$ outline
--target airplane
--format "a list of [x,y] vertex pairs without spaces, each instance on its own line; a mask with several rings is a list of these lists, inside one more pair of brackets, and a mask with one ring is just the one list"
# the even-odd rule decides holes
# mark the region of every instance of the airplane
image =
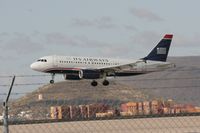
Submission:
[[31,69],[37,71],[46,73],[50,73],[52,77],[50,81],[51,85],[52,83],[53,85],[54,81],[55,74],[63,74],[65,80],[75,80],[88,79],[92,80],[91,85],[93,86],[97,86],[98,84],[97,79],[103,79],[102,85],[107,86],[109,85],[109,80],[108,82],[107,77],[114,76],[114,77],[119,76],[132,76],[149,73],[151,72],[162,71],[170,68],[175,67],[175,64],[168,62],[166,62],[168,56],[169,50],[173,36],[172,34],[166,34],[156,46],[146,57],[139,59],[136,60],[132,59],[113,59],[109,58],[89,57],[66,56],[60,56],[56,55],[46,56],[40,58],[35,62],[30,65]]

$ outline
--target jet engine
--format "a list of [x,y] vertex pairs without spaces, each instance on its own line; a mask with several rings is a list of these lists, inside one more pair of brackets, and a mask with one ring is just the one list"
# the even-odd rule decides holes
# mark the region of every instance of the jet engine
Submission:
[[99,70],[72,70],[74,71],[70,71],[64,74],[64,75],[65,80],[73,80],[88,79],[95,79],[102,78],[102,74],[103,75]]
[[72,70],[74,71],[70,71],[64,74],[65,81],[66,80],[79,80],[83,78],[83,71],[81,70]]
[[102,78],[103,75],[101,71],[99,70],[83,70],[83,78],[86,79],[97,79]]

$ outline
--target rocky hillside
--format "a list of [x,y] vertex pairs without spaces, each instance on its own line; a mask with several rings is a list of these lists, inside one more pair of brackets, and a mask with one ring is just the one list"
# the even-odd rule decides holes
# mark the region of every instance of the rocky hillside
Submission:
[[133,87],[125,85],[123,85],[114,81],[111,81],[111,84],[107,87],[100,85],[97,87],[93,87],[90,85],[90,81],[83,80],[81,81],[71,81],[69,82],[67,81],[56,83],[52,85],[51,84],[47,85],[41,87],[37,90],[17,100],[18,103],[23,104],[27,103],[32,103],[36,101],[38,101],[38,95],[42,93],[43,101],[50,101],[48,102],[55,101],[59,101],[72,102],[75,104],[85,104],[94,102],[99,101],[110,101],[110,102],[135,100],[137,101],[145,99],[149,97],[146,94],[139,90]]
[[[93,87],[90,85],[90,81],[83,80],[81,81],[72,81],[68,82],[68,81],[56,83],[52,85],[50,84],[43,86],[39,88],[35,91],[25,96],[18,99],[14,102],[12,102],[10,106],[11,108],[10,113],[14,115],[14,116],[18,116],[24,112],[27,114],[31,114],[31,116],[35,119],[44,119],[47,113],[48,115],[50,110],[50,106],[69,105],[81,105],[98,103],[102,103],[110,105],[112,107],[119,107],[119,106],[122,102],[135,101],[143,101],[146,99],[148,99],[148,95],[147,95],[141,91],[133,87],[120,84],[113,81],[111,81],[111,84],[107,87],[100,85],[97,87]],[[39,100],[37,96],[42,95],[42,100]]]

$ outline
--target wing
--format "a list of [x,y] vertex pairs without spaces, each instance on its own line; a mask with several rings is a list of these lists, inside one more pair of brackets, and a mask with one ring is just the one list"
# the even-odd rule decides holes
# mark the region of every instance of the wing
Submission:
[[137,65],[139,63],[143,62],[144,64],[145,60],[138,60],[138,61],[131,63],[121,65],[117,65],[108,67],[102,67],[97,69],[107,73],[113,73],[118,72],[124,70],[129,70],[129,71],[134,69]]

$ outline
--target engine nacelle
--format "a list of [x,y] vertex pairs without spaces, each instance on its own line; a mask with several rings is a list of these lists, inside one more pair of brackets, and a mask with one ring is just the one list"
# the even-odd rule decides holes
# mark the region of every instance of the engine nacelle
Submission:
[[83,71],[81,70],[72,70],[74,71],[70,71],[64,74],[65,81],[66,80],[79,80],[83,78]]
[[97,79],[102,78],[103,74],[98,70],[83,70],[83,78],[86,79]]
[[73,80],[88,79],[95,79],[102,78],[102,73],[98,70],[72,70],[74,71],[70,71],[64,74],[65,81],[66,80]]

